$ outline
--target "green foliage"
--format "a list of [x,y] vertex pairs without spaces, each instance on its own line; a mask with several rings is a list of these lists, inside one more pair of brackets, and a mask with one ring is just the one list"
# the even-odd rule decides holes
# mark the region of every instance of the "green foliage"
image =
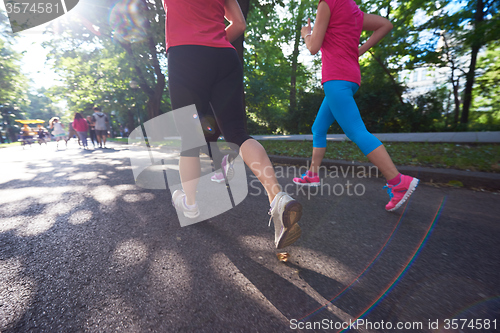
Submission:
[[304,134],[311,134],[311,129],[313,124],[320,106],[323,101],[324,97],[324,93],[322,89],[317,87],[309,91],[299,91],[298,98],[298,105],[297,110],[295,114],[289,114],[289,118],[287,120],[288,128],[291,133]]
[[[408,115],[407,114],[412,112],[412,106],[407,103],[402,104],[400,98],[400,93],[405,89],[397,83],[394,83],[377,61],[371,59],[363,62],[361,70],[362,76],[362,82],[360,88],[354,96],[364,122],[368,130],[375,133],[400,132],[408,131],[409,124],[406,123]],[[339,133],[338,129],[335,133]]]
[[[478,74],[476,67],[476,59],[482,48],[491,46],[500,40],[500,18],[498,1],[490,0],[467,0],[462,7],[448,1],[438,1],[435,12],[428,12],[429,18],[420,28],[432,33],[439,38],[439,44],[434,43],[427,49],[426,56],[420,59],[421,63],[431,63],[439,67],[450,67],[450,76],[449,80],[454,87],[453,91],[454,95],[456,120],[461,113],[461,126],[455,129],[466,129],[470,123],[469,110],[474,109],[473,100],[475,87],[474,83]],[[471,118],[477,118],[472,114]]]
[[420,132],[424,131],[427,132],[442,131],[444,125],[442,121],[442,116],[444,112],[443,104],[447,93],[446,89],[443,88],[430,91],[422,95],[416,97],[413,102],[413,111],[407,113],[405,121],[409,127],[407,131],[410,132]]
[[20,60],[22,55],[13,49],[13,45],[15,41],[7,25],[7,19],[4,14],[0,11],[0,115],[1,119],[0,128],[0,144],[6,140],[15,141],[20,128],[15,121],[15,119],[24,119],[22,107],[26,101],[27,79],[21,70]]
[[475,98],[474,103],[475,108],[471,118],[472,122],[470,129],[496,131],[500,130],[500,94],[497,93],[500,91],[500,43],[496,43],[491,45],[478,62],[478,70],[480,74],[476,81],[476,88],[474,91]]
[[0,70],[0,103],[5,103],[6,101],[10,101],[16,98],[16,95],[19,91],[18,86],[20,83],[19,81],[22,77],[20,71],[20,66],[18,62],[20,55],[12,50],[12,48],[2,39],[0,39],[0,57],[1,61]]
[[50,90],[53,97],[62,97],[68,101],[69,113],[80,112],[91,114],[91,108],[97,104],[107,113],[115,112],[117,121],[133,129],[139,122],[139,118],[144,121],[170,109],[168,93],[164,93],[165,79],[162,66],[165,62],[165,15],[161,1],[129,0],[123,1],[107,0],[99,2],[88,2],[75,13],[76,20],[64,22],[51,26],[55,38],[45,46],[51,49],[50,53],[54,64],[54,69],[63,77],[63,85]]
[[279,19],[276,13],[268,10],[269,6],[257,6],[248,14],[247,32],[245,41],[247,45],[245,56],[245,93],[250,129],[260,127],[260,133],[264,128],[267,133],[278,133],[283,131],[282,121],[285,115],[289,84],[287,70],[289,64],[277,42],[275,26],[279,26]]
[[9,103],[4,104],[0,104],[0,112],[2,120],[1,128],[0,133],[0,143],[8,142],[13,142],[17,141],[17,136],[22,128],[14,121],[17,119],[24,119],[21,109],[13,104]]
[[22,56],[23,55],[13,49],[15,41],[11,33],[8,32],[5,23],[6,18],[0,11],[0,92],[0,104],[19,102],[25,98],[24,92],[27,86],[27,78],[22,74],[20,62]]
[[[141,114],[142,119],[146,118],[144,109],[138,105],[144,105],[146,96],[136,89],[130,88],[130,82],[134,77],[133,70],[127,60],[125,51],[115,44],[111,44],[106,48],[95,48],[89,51],[82,51],[71,49],[54,48],[52,55],[54,62],[54,67],[63,79],[64,85],[59,87],[54,87],[51,91],[51,95],[55,98],[64,98],[68,104],[69,119],[73,117],[75,112],[81,112],[84,116],[93,114],[92,108],[96,105],[100,106],[105,113],[109,114],[114,111],[117,115],[118,121],[123,124],[128,124],[132,129],[138,124],[137,111]],[[132,120],[129,122],[129,113],[132,113]]]
[[45,88],[41,88],[34,92],[27,92],[28,102],[26,108],[26,118],[31,119],[39,119],[47,121],[43,126],[48,126],[48,122],[50,118],[54,116],[58,116],[62,114],[62,110],[58,106],[54,105],[54,101],[50,98],[48,93]]
[[[275,2],[260,3],[254,2],[247,19],[245,66],[245,84],[246,100],[249,122],[247,129],[259,131],[251,133],[287,133],[295,130],[296,116],[301,116],[298,111],[289,109],[291,102],[291,81],[293,80],[298,90],[305,91],[308,87],[308,82],[311,76],[310,71],[302,64],[295,63],[299,53],[293,51],[294,45],[298,38],[300,43],[300,29],[306,16],[312,14],[312,1],[290,1],[286,3],[277,1]],[[291,48],[292,52],[284,53]]]

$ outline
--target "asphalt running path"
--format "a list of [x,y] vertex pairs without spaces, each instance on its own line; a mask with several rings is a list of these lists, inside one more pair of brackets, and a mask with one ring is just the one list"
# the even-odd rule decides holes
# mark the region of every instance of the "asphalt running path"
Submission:
[[[0,149],[0,332],[234,332],[339,331],[351,321],[359,319],[352,332],[402,332],[395,325],[412,326],[414,332],[434,332],[452,325],[460,325],[463,332],[479,332],[478,323],[500,318],[499,281],[500,197],[493,193],[420,185],[408,205],[393,214],[383,210],[389,196],[381,189],[384,181],[368,174],[339,170],[338,177],[331,173],[318,193],[297,190],[293,185],[286,189],[303,204],[302,238],[286,250],[291,255],[288,263],[278,262],[273,244],[273,228],[268,228],[268,202],[260,186],[249,173],[249,196],[234,209],[205,222],[181,228],[167,190],[148,190],[135,186],[126,145],[109,145],[111,149],[81,150],[72,139],[66,149],[56,150],[54,145]],[[284,187],[299,170],[277,165],[279,180]]]

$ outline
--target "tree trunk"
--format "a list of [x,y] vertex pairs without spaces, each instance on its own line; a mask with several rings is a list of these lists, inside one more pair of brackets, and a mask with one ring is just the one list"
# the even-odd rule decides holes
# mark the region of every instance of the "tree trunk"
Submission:
[[[454,123],[455,127],[457,125],[459,121],[460,103],[458,87],[459,87],[459,80],[458,78],[455,82],[453,75],[453,74],[452,74],[451,83],[452,83],[454,99]],[[452,67],[452,73],[453,73],[454,69]]]
[[477,55],[480,49],[473,46],[471,56],[471,61],[469,71],[466,76],[466,82],[464,94],[462,113],[460,121],[463,124],[467,124],[471,105],[472,103],[472,90],[475,78],[475,70],[477,59]]
[[166,85],[165,78],[162,73],[163,78],[159,78],[156,84],[154,91],[154,93],[150,95],[148,95],[149,98],[146,104],[146,110],[148,115],[148,119],[152,119],[157,116],[160,115],[161,104],[163,93],[164,90]]
[[460,109],[459,86],[459,78],[455,79],[454,75],[457,68],[453,59],[447,39],[444,33],[442,35],[443,41],[445,45],[446,53],[447,60],[450,64],[451,73],[450,82],[452,84],[454,100],[454,126],[458,125]]
[[[244,64],[244,56],[243,58],[244,53],[244,49],[243,45],[244,39],[244,35],[242,35],[231,44],[235,47],[239,57],[242,65]],[[246,21],[250,6],[250,0],[238,0],[239,5],[241,9],[245,19]]]
[[[475,77],[475,72],[477,60],[477,56],[480,49],[483,43],[483,34],[485,34],[478,31],[484,19],[484,5],[483,0],[477,0],[474,26],[474,31],[471,52],[471,60],[468,72],[466,76],[466,81],[464,93],[462,113],[460,122],[463,124],[467,124],[468,122],[469,113],[472,102],[472,91],[474,83]],[[479,34],[482,34],[480,37]]]
[[[144,72],[135,60],[134,54],[131,43],[125,43],[121,42],[120,44],[129,56],[137,75],[137,82],[142,91],[147,95],[148,99],[146,103],[146,108],[148,120],[160,115],[160,110],[162,97],[166,84],[165,75],[163,74],[160,66],[156,49],[156,44],[152,36],[149,34],[146,41],[148,46],[151,57],[151,62],[153,67],[156,80],[154,87],[150,87],[146,80]],[[150,24],[149,20],[145,20],[145,28],[148,32],[150,28]],[[149,8],[145,0],[142,0],[144,8]]]
[[15,129],[13,127],[9,126],[8,130],[9,136],[8,134],[8,138],[10,138],[11,142],[17,142],[18,138],[17,133]]
[[[120,43],[123,48],[124,48],[131,59],[134,68],[137,75],[137,81],[140,88],[147,96],[146,109],[148,117],[148,120],[160,115],[160,109],[162,97],[166,85],[165,76],[161,70],[156,52],[151,52],[153,65],[155,70],[156,82],[153,88],[149,86],[143,72],[134,59],[134,54],[130,43]],[[150,45],[150,51],[155,50],[155,44],[151,37],[147,40]]]
[[129,136],[130,134],[136,126],[135,122],[134,121],[134,114],[133,110],[128,110],[127,113],[127,126],[129,131],[128,132]]
[[[398,98],[401,104],[404,105],[404,101],[402,96],[403,92],[401,88],[396,81],[389,69],[381,58],[375,55],[375,53],[371,50],[367,50],[370,54],[377,62],[388,76],[390,79],[392,83],[394,91]],[[387,12],[386,17],[388,20],[391,12],[391,9],[390,0],[387,5]]]
[[[5,143],[1,130],[0,133],[0,143]],[[2,118],[2,123],[5,123],[6,125],[6,121],[3,119],[5,119],[5,115],[3,113],[1,114]],[[6,138],[8,137],[8,133],[7,129],[3,125],[5,132]]]
[[160,115],[161,104],[163,93],[165,89],[166,83],[165,76],[161,69],[156,51],[156,43],[150,35],[148,39],[149,50],[152,55],[152,61],[155,73],[156,79],[156,84],[153,93],[149,95],[149,99],[146,106],[147,107],[148,119],[152,119],[155,117]]
[[[296,5],[298,6],[297,15],[295,23],[294,48],[292,54],[291,63],[291,70],[290,89],[289,114],[293,116],[297,110],[297,89],[296,85],[298,62],[299,49],[301,38],[301,29],[304,18],[304,9],[300,2]],[[297,130],[300,132],[300,122],[298,122],[298,126]]]
[[[243,34],[235,40],[232,44],[235,48],[238,54],[239,59],[242,66],[244,69],[244,34]],[[243,15],[246,21],[250,7],[250,0],[238,0],[239,5],[242,11]],[[245,93],[243,90],[243,105],[246,109]],[[247,127],[247,122],[245,117],[245,130]]]

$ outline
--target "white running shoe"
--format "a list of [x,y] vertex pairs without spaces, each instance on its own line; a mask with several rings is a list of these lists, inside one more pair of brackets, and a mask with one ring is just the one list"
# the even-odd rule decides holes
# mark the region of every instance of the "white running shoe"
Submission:
[[199,209],[197,203],[196,203],[194,208],[188,208],[186,204],[186,195],[183,190],[175,190],[172,196],[172,203],[174,206],[178,211],[182,211],[184,216],[188,218],[195,218],[199,216],[200,214]]
[[281,192],[276,195],[274,207],[270,209],[269,214],[271,218],[269,222],[269,227],[272,219],[275,227],[275,244],[277,249],[280,249],[290,245],[296,241],[301,235],[301,231],[300,227],[297,223],[302,215],[302,205],[284,192]]

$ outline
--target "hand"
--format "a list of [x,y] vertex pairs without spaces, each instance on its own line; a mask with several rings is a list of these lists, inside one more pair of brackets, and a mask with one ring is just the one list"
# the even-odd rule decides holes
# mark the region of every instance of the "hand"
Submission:
[[301,31],[301,35],[304,40],[306,36],[306,35],[311,34],[312,31],[311,26],[311,21],[309,17],[308,19],[308,24],[309,25],[302,27]]

